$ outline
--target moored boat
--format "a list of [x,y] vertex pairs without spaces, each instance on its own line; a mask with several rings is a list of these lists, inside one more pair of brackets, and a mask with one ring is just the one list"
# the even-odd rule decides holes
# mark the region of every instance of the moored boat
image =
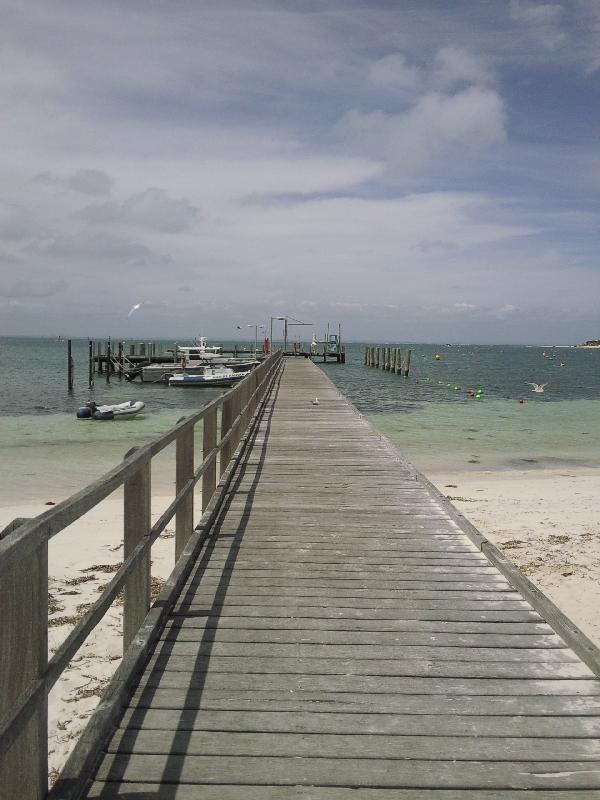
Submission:
[[222,386],[230,386],[234,383],[244,378],[249,372],[235,372],[233,369],[224,367],[204,367],[201,372],[189,373],[184,373],[171,376],[168,380],[168,386],[203,386],[207,387]]
[[76,415],[78,419],[110,420],[131,417],[139,413],[146,406],[143,401],[135,401],[131,400],[118,404],[103,405],[97,406],[95,402],[91,401],[84,406],[79,408]]

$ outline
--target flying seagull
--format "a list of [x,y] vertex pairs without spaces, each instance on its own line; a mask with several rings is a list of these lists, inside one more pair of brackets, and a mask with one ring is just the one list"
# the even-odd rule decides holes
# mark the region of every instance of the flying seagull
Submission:
[[536,393],[544,393],[544,389],[548,384],[549,383],[539,384],[531,382],[527,382],[527,384],[533,387],[532,391]]
[[131,309],[129,311],[127,315],[127,317],[129,317],[143,305],[143,303],[138,303],[134,305],[133,305]]

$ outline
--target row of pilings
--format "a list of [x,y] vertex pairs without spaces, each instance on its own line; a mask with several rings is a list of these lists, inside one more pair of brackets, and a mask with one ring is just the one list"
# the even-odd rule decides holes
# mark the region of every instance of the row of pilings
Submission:
[[401,347],[379,346],[366,346],[364,356],[364,365],[374,367],[406,377],[409,376],[412,350],[408,349],[404,363],[402,359]]

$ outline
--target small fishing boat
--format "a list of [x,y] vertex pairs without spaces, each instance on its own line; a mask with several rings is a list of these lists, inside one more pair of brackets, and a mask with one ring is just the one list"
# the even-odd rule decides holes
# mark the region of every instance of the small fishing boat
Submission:
[[204,367],[201,372],[196,372],[192,374],[186,373],[171,376],[168,380],[168,386],[203,386],[207,387],[224,386],[230,386],[234,383],[244,378],[249,372],[235,372],[233,369],[224,367]]
[[91,401],[84,406],[79,408],[76,415],[80,419],[111,420],[125,418],[134,416],[140,412],[146,405],[143,401],[135,401],[131,400],[119,404],[105,405],[97,406],[95,402]]

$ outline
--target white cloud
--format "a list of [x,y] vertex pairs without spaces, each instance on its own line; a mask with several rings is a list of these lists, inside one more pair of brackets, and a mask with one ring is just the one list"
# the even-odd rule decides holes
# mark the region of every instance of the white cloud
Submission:
[[462,48],[447,46],[439,50],[435,57],[432,72],[432,82],[441,89],[452,89],[461,84],[467,84],[484,85],[490,83],[493,79],[492,73],[482,60]]
[[538,3],[527,0],[510,0],[510,18],[526,29],[533,40],[547,50],[553,50],[566,42],[567,37],[561,26],[562,20],[565,14],[565,8],[561,5],[553,3]]
[[503,142],[505,138],[505,113],[504,104],[499,94],[491,88],[471,87],[452,95],[429,93],[422,96],[407,111],[396,114],[383,111],[364,112],[357,110],[349,111],[341,121],[339,128],[341,134],[353,145],[373,154],[379,152],[411,171],[449,150],[479,148]]
[[110,195],[114,183],[113,179],[108,175],[100,170],[92,169],[81,169],[71,175],[59,176],[47,171],[39,173],[33,178],[36,183],[66,188],[88,195],[96,196]]
[[377,86],[389,89],[416,90],[420,85],[422,81],[421,69],[413,65],[409,65],[405,57],[402,53],[392,53],[374,62],[371,66],[369,72],[369,77],[373,84]]
[[120,203],[110,201],[85,207],[78,212],[77,216],[81,219],[94,224],[113,224],[145,228],[151,231],[174,234],[186,231],[198,216],[198,209],[186,198],[170,198],[164,190],[156,188],[151,188],[132,196]]

